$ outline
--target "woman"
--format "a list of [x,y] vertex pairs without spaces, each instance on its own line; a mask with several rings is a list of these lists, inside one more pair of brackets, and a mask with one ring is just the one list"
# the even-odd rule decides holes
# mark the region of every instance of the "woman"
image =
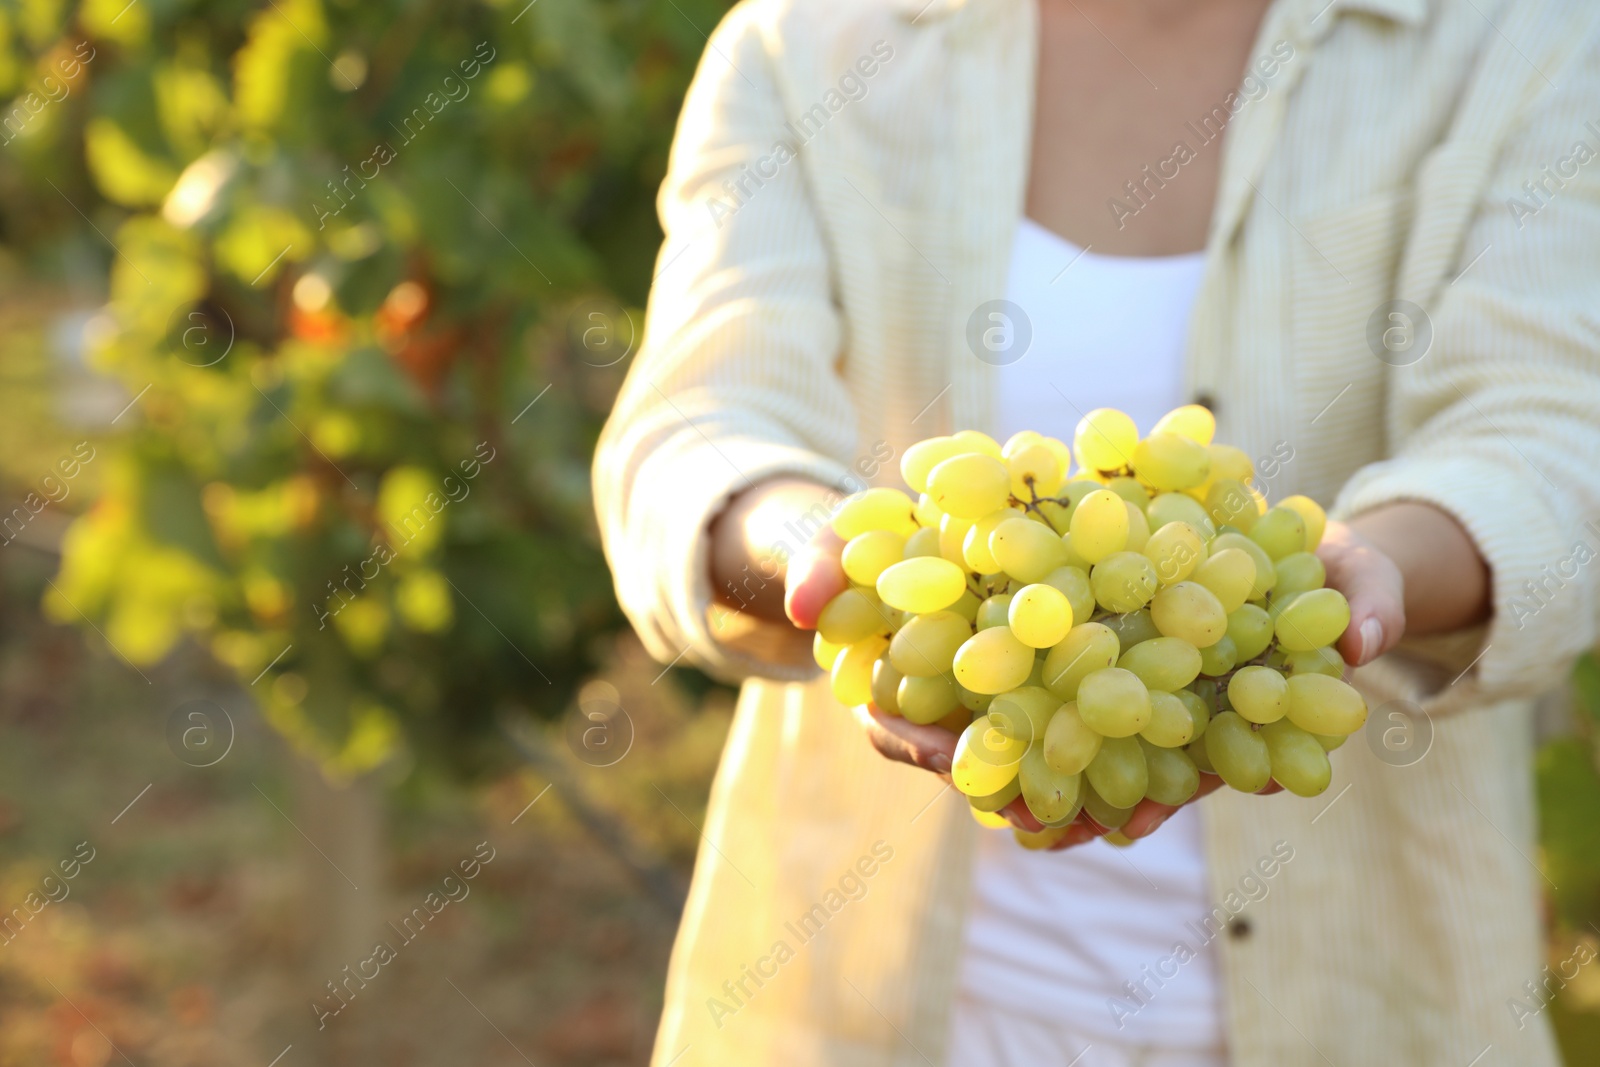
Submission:
[[[685,105],[660,206],[666,231],[642,349],[595,459],[598,514],[623,604],[654,655],[744,681],[668,982],[657,1064],[735,1064],[1543,1064],[1558,1062],[1547,1024],[1523,984],[1543,982],[1532,822],[1530,705],[1597,636],[1592,556],[1600,511],[1596,295],[1600,257],[1600,7],[1556,0],[750,0],[717,29]],[[841,495],[868,483],[896,484],[898,455],[914,440],[960,428],[1067,434],[1089,407],[1130,406],[1142,424],[1186,399],[1214,407],[1222,439],[1252,454],[1264,492],[1337,501],[1322,559],[1353,608],[1344,653],[1377,721],[1334,756],[1335,786],[1320,799],[1217,793],[1175,813],[1145,803],[1122,851],[1077,830],[1064,851],[1025,854],[1002,832],[980,830],[936,774],[949,768],[948,736],[836,704],[810,662],[807,626],[841,581],[826,521]]]

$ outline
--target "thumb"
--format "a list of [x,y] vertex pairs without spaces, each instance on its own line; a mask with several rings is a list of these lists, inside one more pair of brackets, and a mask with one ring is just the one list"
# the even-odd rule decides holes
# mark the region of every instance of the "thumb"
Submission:
[[808,546],[788,564],[786,576],[784,609],[792,622],[801,629],[815,629],[821,612],[828,602],[848,587],[849,582],[840,562],[843,541],[829,529],[818,534]]
[[1359,667],[1371,662],[1394,647],[1403,636],[1405,625],[1403,578],[1398,568],[1389,557],[1372,545],[1357,540],[1324,557],[1328,585],[1344,594],[1350,606],[1350,625],[1335,647],[1350,666]]

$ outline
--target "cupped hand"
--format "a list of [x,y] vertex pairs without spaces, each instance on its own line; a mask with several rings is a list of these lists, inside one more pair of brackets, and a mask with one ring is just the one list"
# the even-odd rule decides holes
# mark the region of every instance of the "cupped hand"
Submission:
[[[916,766],[936,774],[948,782],[956,747],[957,736],[937,725],[917,725],[897,716],[888,715],[870,705],[862,705],[851,710],[871,744],[886,758]],[[1155,832],[1178,808],[1146,799],[1139,803],[1121,831],[1124,836],[1136,840]],[[1095,822],[1086,812],[1080,812],[1061,839],[1049,846],[1050,850],[1059,850],[1086,843],[1111,831]],[[1015,828],[1031,832],[1040,832],[1046,828],[1033,816],[1020,796],[999,811]],[[1199,789],[1185,804],[1192,803],[1223,785],[1221,777],[1201,772]],[[1280,791],[1281,787],[1275,781],[1259,792],[1264,795]]]
[[1316,553],[1326,568],[1326,586],[1342,593],[1349,603],[1351,615],[1349,627],[1335,647],[1349,666],[1358,667],[1371,662],[1394,647],[1403,636],[1406,626],[1404,603],[1405,584],[1400,567],[1365,536],[1347,524],[1330,519]]

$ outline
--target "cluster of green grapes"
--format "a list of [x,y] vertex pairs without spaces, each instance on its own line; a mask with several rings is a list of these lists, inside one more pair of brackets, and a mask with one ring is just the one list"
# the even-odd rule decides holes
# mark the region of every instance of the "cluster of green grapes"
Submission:
[[1276,782],[1302,797],[1322,793],[1332,777],[1328,754],[1367,719],[1365,700],[1341,678],[1346,664],[1333,646],[1350,624],[1349,605],[1338,591],[1324,587],[1325,567],[1314,553],[1327,522],[1322,508],[1306,496],[1289,497],[1272,507],[1252,485],[1253,464],[1239,448],[1211,443],[1216,423],[1206,408],[1190,405],[1169,413],[1142,439],[1131,417],[1110,408],[1091,411],[1076,427],[1072,445],[1027,430],[1000,444],[973,430],[921,441],[904,452],[900,472],[918,499],[891,488],[872,488],[847,500],[832,525],[845,542],[841,562],[851,584],[821,612],[814,650],[839,700],[959,733],[951,777],[983,824],[1006,825],[996,813],[1020,795],[1047,831],[1018,838],[1042,847],[1083,811],[1108,830],[1121,828],[1142,798],[1177,806],[1194,796],[1204,771],[1247,793]]

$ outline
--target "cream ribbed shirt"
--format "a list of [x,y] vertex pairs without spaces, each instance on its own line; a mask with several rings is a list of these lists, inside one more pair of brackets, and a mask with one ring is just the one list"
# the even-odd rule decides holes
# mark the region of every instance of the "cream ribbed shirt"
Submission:
[[[1196,129],[1227,122],[1222,173],[1186,358],[1190,393],[1215,397],[1220,435],[1271,467],[1273,493],[1305,492],[1351,513],[1397,499],[1429,500],[1458,516],[1493,567],[1496,614],[1490,626],[1448,641],[1416,642],[1356,675],[1382,724],[1396,699],[1420,700],[1433,714],[1428,754],[1408,767],[1380,760],[1364,734],[1337,751],[1334,787],[1317,799],[1216,794],[1202,801],[1231,1051],[1240,1067],[1555,1063],[1544,1015],[1521,1028],[1508,1004],[1542,968],[1533,831],[1529,699],[1555,684],[1596,636],[1596,569],[1572,564],[1576,544],[1599,545],[1600,340],[1600,5],[1574,0],[1275,0],[1254,46],[1254,76],[1237,101],[1197,102]],[[686,102],[659,206],[666,230],[642,346],[596,454],[600,526],[623,606],[653,654],[746,681],[706,819],[702,852],[669,974],[657,1064],[911,1065],[941,1062],[976,826],[934,777],[878,757],[782,631],[711,613],[705,525],[733,494],[775,473],[808,475],[839,486],[896,481],[899,451],[923,436],[987,422],[991,399],[967,336],[969,318],[1005,291],[1005,269],[1026,181],[1037,25],[1031,0],[751,0],[717,28]],[[795,517],[795,545],[823,516]]]

